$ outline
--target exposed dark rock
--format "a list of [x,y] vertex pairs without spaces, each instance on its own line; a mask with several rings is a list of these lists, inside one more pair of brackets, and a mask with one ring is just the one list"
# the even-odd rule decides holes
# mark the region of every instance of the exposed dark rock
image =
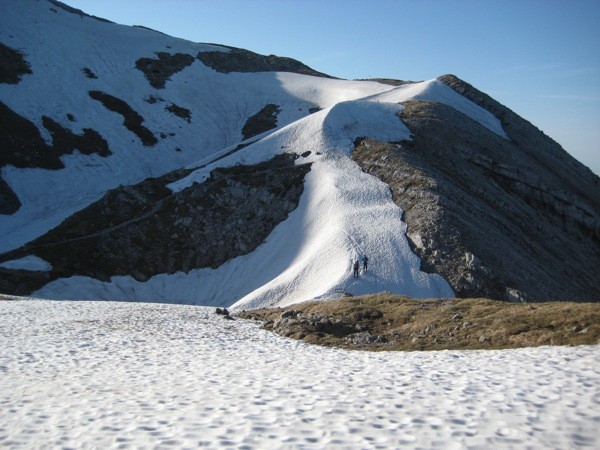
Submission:
[[20,270],[13,270],[0,267],[0,292],[5,292],[6,289],[10,289],[13,294],[18,296],[27,295],[39,289],[51,280],[49,272]]
[[83,129],[83,136],[76,135],[53,120],[43,115],[42,120],[43,125],[50,133],[53,139],[53,147],[60,150],[63,154],[71,154],[76,149],[82,153],[87,155],[95,153],[103,157],[109,156],[111,152],[109,149],[107,141],[96,131],[88,128]]
[[288,309],[290,310],[285,310],[285,311],[281,313],[280,318],[283,319],[289,317],[295,317],[299,314],[298,313],[297,311],[293,309]]
[[[230,259],[254,251],[280,222],[296,207],[303,189],[303,178],[310,169],[310,164],[296,165],[294,155],[282,154],[269,161],[253,166],[239,166],[214,170],[208,180],[201,184],[196,184],[178,193],[172,193],[166,185],[190,172],[180,171],[155,179],[149,179],[135,186],[124,186],[109,192],[102,199],[70,217],[53,230],[20,249],[0,255],[0,260],[5,261],[33,254],[49,262],[54,268],[48,273],[48,280],[83,275],[106,281],[115,275],[130,275],[141,282],[154,275],[208,267],[216,268]],[[24,295],[21,279],[16,277],[0,280],[0,292],[17,292]]]
[[0,102],[0,158],[0,167],[9,164],[19,168],[32,168],[59,169],[64,167],[59,156],[71,153],[76,149],[85,154],[95,153],[101,156],[107,156],[111,154],[106,141],[94,130],[86,128],[82,136],[76,135],[48,117],[43,116],[43,123],[53,137],[53,146],[48,146],[42,138],[36,125],[13,111],[3,103]]
[[309,114],[313,114],[319,111],[321,111],[321,108],[317,107],[313,107],[309,108]]
[[1,176],[0,179],[0,214],[5,215],[15,214],[21,206],[21,204],[18,198],[14,192]]
[[265,132],[271,129],[276,128],[277,124],[277,117],[280,111],[279,105],[273,104],[266,104],[259,112],[248,118],[242,130],[243,140],[245,140]]
[[359,81],[372,81],[394,86],[401,86],[406,84],[410,84],[417,83],[414,81],[410,81],[393,79],[385,78],[372,78],[368,79],[363,79]]
[[[353,157],[365,171],[378,177],[390,185],[394,201],[404,210],[409,240],[414,251],[421,257],[423,271],[442,274],[459,296],[532,301],[554,300],[597,301],[600,283],[596,268],[600,266],[600,191],[598,177],[590,176],[589,171],[578,163],[562,159],[564,150],[553,156],[555,143],[551,142],[535,151],[512,140],[504,139],[451,107],[433,102],[407,102],[400,116],[412,133],[413,141],[392,144],[366,139],[358,140]],[[557,165],[569,165],[574,173],[564,176]],[[521,142],[527,141],[527,133],[519,128]],[[540,146],[544,140],[536,138]]]
[[29,63],[24,58],[23,53],[20,52],[0,43],[0,83],[14,84],[18,84],[21,80],[22,75],[28,74],[32,73]]
[[76,122],[76,120],[73,114],[67,113],[66,116],[68,120],[72,122]]
[[141,58],[136,61],[135,66],[138,70],[142,71],[152,87],[159,89],[164,88],[167,80],[174,74],[182,70],[193,63],[195,59],[192,55],[182,53],[170,54],[166,52],[156,52],[158,59],[150,58]]
[[264,56],[247,50],[231,47],[226,47],[231,50],[228,52],[215,51],[199,52],[197,58],[205,65],[221,73],[240,72],[269,72],[273,71],[290,72],[314,76],[329,78],[333,77],[316,71],[300,62],[291,58],[284,57],[280,57],[273,55]]
[[96,79],[98,78],[92,70],[87,67],[83,67],[82,71],[86,76],[88,78],[92,79]]
[[145,99],[144,99],[147,103],[152,104],[154,104],[158,102],[164,102],[164,99],[161,98],[153,95],[150,95],[150,96]]
[[304,314],[294,310],[287,310],[282,312],[279,318],[273,321],[265,323],[266,328],[286,337],[292,337],[301,339],[308,334],[331,335],[342,338],[357,332],[355,323],[342,321],[337,319],[333,320],[329,316],[312,313],[310,314]]
[[521,152],[526,155],[534,165],[540,166],[541,170],[546,171],[559,178],[567,190],[571,190],[580,195],[592,201],[597,201],[597,196],[600,185],[600,178],[580,162],[574,158],[557,143],[546,135],[535,126],[489,96],[453,75],[445,75],[437,78],[457,92],[490,112],[500,120],[505,131]]
[[[157,30],[151,28],[146,26],[140,25],[132,25],[133,27],[138,28],[144,29],[150,31],[161,34],[161,35],[168,36],[167,34]],[[172,48],[171,47],[167,45],[166,47],[168,48]]]
[[64,3],[57,0],[47,0],[52,4],[68,12],[77,15],[81,17],[87,17],[95,19],[102,22],[109,23],[113,23],[112,21],[102,18],[96,16],[90,15],[78,9],[72,7]]
[[48,146],[41,136],[37,126],[30,121],[14,112],[7,106],[0,101],[0,167],[9,164],[19,168],[37,167],[49,169],[59,169],[64,167],[59,158],[61,154],[59,150]]
[[179,117],[185,120],[189,123],[191,122],[191,114],[190,110],[179,106],[175,104],[171,104],[164,109]]
[[101,91],[89,91],[89,95],[91,98],[101,102],[106,108],[122,115],[124,119],[123,125],[128,129],[138,136],[142,142],[144,146],[154,146],[158,141],[151,131],[141,124],[144,120],[142,116],[131,108],[125,101]]
[[[48,129],[53,138],[52,146],[46,144],[35,124],[11,110],[8,106],[0,101],[0,167],[10,164],[18,168],[40,168],[57,170],[65,167],[59,157],[71,153],[76,149],[85,154],[96,154],[105,157],[111,154],[107,142],[94,130],[87,128],[83,130],[83,135],[76,135],[53,120],[44,116],[42,119],[44,127]],[[0,177],[0,214],[12,214],[20,208],[21,204],[15,194],[6,182]]]
[[367,331],[361,331],[363,332],[354,333],[350,334],[344,338],[349,344],[360,346],[367,346],[373,344],[382,344],[388,342],[388,339],[384,336],[379,336],[373,335]]

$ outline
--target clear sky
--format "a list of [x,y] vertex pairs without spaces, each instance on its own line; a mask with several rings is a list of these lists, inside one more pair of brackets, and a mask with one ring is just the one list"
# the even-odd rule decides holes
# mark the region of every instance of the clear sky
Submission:
[[387,77],[408,80],[426,80],[448,73],[453,73],[496,99],[538,127],[596,173],[600,175],[600,0],[125,0],[63,0],[68,4],[91,14],[127,25],[143,25],[171,35],[198,42],[210,42],[244,48],[262,54],[273,54],[295,58],[319,71],[343,78]]

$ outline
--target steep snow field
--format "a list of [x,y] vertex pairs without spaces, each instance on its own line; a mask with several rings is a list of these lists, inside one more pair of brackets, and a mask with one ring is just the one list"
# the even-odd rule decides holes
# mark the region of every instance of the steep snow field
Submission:
[[278,337],[245,320],[227,321],[214,314],[211,308],[176,305],[110,302],[60,302],[29,300],[0,302],[0,445],[12,448],[150,448],[309,448],[443,448],[599,448],[600,408],[600,351],[598,346],[559,347],[498,351],[467,351],[375,353],[355,352],[321,348]]
[[[134,64],[140,57],[153,58],[157,52],[196,54],[201,51],[230,51],[225,47],[193,43],[144,29],[111,24],[67,12],[45,1],[0,2],[0,41],[24,53],[34,74],[24,75],[18,85],[0,84],[0,99],[16,112],[34,122],[48,142],[52,139],[41,123],[44,114],[79,135],[86,126],[95,129],[110,143],[111,157],[75,153],[61,158],[66,168],[58,170],[2,168],[2,175],[24,205],[13,215],[0,215],[0,252],[16,248],[48,231],[70,215],[100,198],[105,192],[122,184],[131,184],[183,167],[200,167],[241,142],[244,122],[268,103],[279,104],[278,128],[259,137],[257,142],[170,185],[174,192],[204,180],[215,167],[258,163],[283,152],[311,155],[297,159],[298,163],[313,162],[299,206],[255,252],[229,261],[217,269],[195,269],[188,273],[160,274],[141,284],[128,276],[113,277],[108,283],[85,277],[54,280],[33,295],[59,299],[109,299],[172,302],[212,305],[261,306],[290,303],[347,292],[359,294],[386,290],[415,297],[450,297],[454,293],[441,277],[420,272],[420,262],[409,250],[401,211],[392,201],[388,186],[361,171],[349,157],[355,138],[364,136],[392,142],[410,138],[410,133],[397,116],[402,102],[414,99],[439,101],[454,107],[505,138],[504,131],[495,117],[436,80],[396,87],[373,82],[338,80],[288,73],[219,73],[197,61],[170,77],[163,90],[153,88]],[[89,97],[89,90],[100,90],[123,100],[144,117],[144,125],[160,139],[153,147],[145,147],[137,136],[123,127],[123,118]],[[373,271],[356,281],[350,277],[351,261],[368,254]],[[190,123],[164,110],[172,103],[191,110]],[[6,263],[26,269],[40,267],[35,255],[28,255],[27,264],[17,261]],[[81,69],[88,68],[99,78],[87,78]],[[309,109],[319,107],[321,111],[309,115]],[[147,101],[151,96],[161,99],[152,104]],[[77,121],[68,121],[66,114],[72,114]]]

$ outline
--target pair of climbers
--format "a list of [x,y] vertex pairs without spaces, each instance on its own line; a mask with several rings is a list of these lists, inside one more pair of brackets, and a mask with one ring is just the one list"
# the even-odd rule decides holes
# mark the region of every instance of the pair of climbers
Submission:
[[[358,278],[359,276],[359,259],[356,259],[353,266],[353,278]],[[368,266],[368,262],[369,258],[365,255],[363,255],[363,273],[367,272]]]

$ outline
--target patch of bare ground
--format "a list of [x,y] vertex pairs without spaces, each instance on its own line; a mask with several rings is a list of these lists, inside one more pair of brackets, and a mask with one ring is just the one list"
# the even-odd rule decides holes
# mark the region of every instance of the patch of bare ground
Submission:
[[205,65],[221,73],[242,72],[242,73],[255,72],[271,72],[275,71],[284,72],[289,72],[319,77],[335,78],[314,70],[300,62],[291,58],[272,55],[265,56],[243,49],[233,47],[223,46],[229,48],[229,52],[213,51],[199,52],[197,58]]
[[25,59],[23,53],[17,50],[11,48],[0,42],[0,83],[17,84],[21,81],[22,75],[28,74],[32,73],[29,63]]
[[277,104],[266,104],[259,112],[248,118],[242,130],[243,139],[246,140],[277,127],[277,117],[281,110]]
[[125,127],[138,136],[144,146],[154,146],[158,141],[152,132],[143,125],[144,119],[141,115],[134,110],[123,100],[101,91],[89,91],[88,93],[91,98],[100,102],[108,109],[123,116],[123,123]]
[[136,61],[135,66],[138,70],[142,71],[150,84],[157,89],[161,89],[165,87],[166,81],[170,80],[171,76],[189,66],[194,62],[195,58],[191,55],[179,53],[171,54],[164,52],[156,52],[157,58],[141,58]]
[[237,317],[265,322],[263,327],[284,336],[314,344],[349,349],[379,351],[386,350],[390,351],[492,349],[522,348],[549,345],[581,345],[598,344],[600,340],[600,303],[553,302],[530,304],[506,302],[486,299],[437,299],[418,300],[386,293],[356,297],[346,297],[337,300],[302,303],[282,308],[262,309],[239,312]]

